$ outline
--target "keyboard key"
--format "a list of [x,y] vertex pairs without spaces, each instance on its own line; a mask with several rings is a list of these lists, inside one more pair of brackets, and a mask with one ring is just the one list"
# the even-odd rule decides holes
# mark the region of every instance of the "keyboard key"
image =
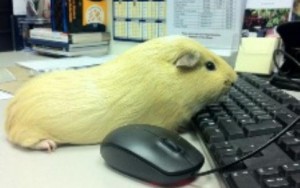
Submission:
[[225,138],[222,132],[216,127],[210,127],[205,129],[204,130],[204,136],[205,140],[209,143],[213,143],[218,142],[225,141]]
[[235,139],[242,138],[244,137],[244,133],[242,129],[239,127],[237,123],[236,123],[232,120],[229,119],[224,121],[219,121],[220,128],[222,129],[227,139]]
[[274,115],[276,119],[277,120],[285,126],[289,125],[291,123],[295,120],[296,117],[293,115],[289,113],[274,112]]
[[288,178],[291,183],[292,187],[296,188],[300,188],[300,173],[296,173],[298,174],[293,174]]
[[210,119],[205,119],[207,120],[201,120],[203,121],[199,122],[198,126],[201,131],[202,131],[207,128],[210,127],[217,127],[217,125],[214,121]]
[[251,119],[249,115],[244,113],[244,112],[240,114],[235,115],[237,114],[232,115],[234,116],[233,117],[235,121],[239,121],[245,119]]
[[230,149],[228,148],[233,149],[232,143],[231,145],[230,143],[226,141],[224,142],[216,143],[212,144],[211,149],[214,153],[215,152],[218,150],[223,149]]
[[224,107],[229,113],[235,111],[241,111],[241,108],[239,106],[234,103],[226,103],[228,104],[224,104]]
[[210,118],[210,114],[206,112],[201,112],[203,113],[198,113],[200,114],[196,115],[196,122],[199,122],[206,119]]
[[260,187],[258,183],[252,175],[247,171],[242,171],[240,172],[235,172],[229,175],[231,176],[228,177],[228,181],[230,185],[234,188],[258,188]]
[[[219,166],[223,166],[228,165],[239,160],[239,157],[235,156],[216,156],[216,160],[218,161]],[[243,161],[240,162],[228,168],[227,170],[233,171],[245,169],[246,167]]]
[[278,139],[278,144],[281,145],[282,141],[286,139],[291,139],[295,138],[294,131],[289,131],[287,132],[282,136]]
[[290,147],[295,146],[299,146],[300,144],[300,139],[293,137],[290,138],[282,139],[280,143],[281,147],[286,151],[288,151]]
[[288,153],[291,158],[296,161],[300,160],[300,145],[296,146],[293,146],[289,148]]
[[289,164],[283,165],[280,169],[285,177],[290,176],[292,174],[300,173],[300,163],[292,163],[294,164]]
[[219,105],[213,104],[215,105],[211,105],[207,107],[208,111],[212,114],[223,111],[223,108]]
[[242,119],[238,121],[239,126],[242,127],[247,126],[245,125],[255,124],[256,122],[252,119]]
[[246,109],[256,106],[256,104],[249,100],[250,101],[246,100],[248,101],[243,101],[241,102],[241,106],[244,110],[248,110]]
[[249,116],[246,114],[245,113],[243,110],[235,110],[233,111],[234,110],[228,112],[231,116],[236,117],[245,115]]
[[289,104],[288,107],[289,109],[299,115],[300,115],[300,103],[298,102],[294,103],[296,104]]
[[262,123],[255,124],[244,126],[244,129],[246,133],[246,135],[250,137],[255,136],[270,134],[273,134],[279,132],[282,128],[283,127],[279,124],[273,121],[266,121],[264,122],[260,122]]
[[276,177],[278,178],[273,178],[265,179],[264,182],[266,188],[290,188],[289,182],[288,182],[286,178],[280,177]]
[[257,116],[267,115],[267,113],[263,110],[258,109],[258,110],[251,111],[249,112],[250,114],[253,118]]
[[300,130],[300,122],[297,122],[296,125],[295,124],[292,128],[292,130]]
[[254,107],[250,107],[244,110],[248,113],[251,114],[251,112],[255,111],[262,110],[262,108],[258,106],[252,106]]
[[264,179],[276,178],[274,177],[279,177],[279,171],[277,167],[263,167],[265,168],[260,168],[255,171],[258,178],[261,183]]
[[[230,157],[225,157],[219,158],[219,164],[220,166],[224,166],[232,163],[239,160],[239,157],[235,157],[234,156]],[[227,169],[233,171],[245,169],[246,166],[245,166],[243,162],[240,162],[236,164],[230,167],[230,169]]]
[[232,148],[228,148],[224,149],[219,149],[215,151],[215,155],[219,158],[228,157],[236,157],[237,153],[236,149]]
[[227,115],[223,116],[215,117],[216,124],[217,122],[219,124],[220,121],[225,121],[229,119],[231,119],[231,117]]
[[267,99],[261,95],[257,96],[259,97],[255,97],[255,96],[251,99],[254,101],[256,101],[254,102],[260,106],[261,107],[265,105],[261,105],[262,103],[266,104],[267,103]]
[[279,90],[275,87],[270,85],[266,87],[263,89],[263,92],[270,96],[274,93],[278,91]]
[[223,109],[212,113],[211,113],[213,117],[218,116],[224,116],[229,114]]
[[[242,157],[243,156],[252,152],[257,148],[255,145],[252,144],[248,146],[239,147],[237,151],[238,156]],[[258,157],[263,155],[260,153],[257,154],[253,157]]]
[[272,115],[276,113],[279,108],[280,110],[280,106],[274,105],[275,104],[266,103],[262,103],[261,105],[263,109],[267,111],[267,112],[272,114]]
[[267,115],[260,115],[254,116],[254,119],[258,122],[268,121],[273,119],[271,116],[266,114]]
[[291,104],[299,102],[296,100],[298,99],[296,99],[292,96],[285,93],[281,95],[280,94],[277,98],[277,101],[281,103],[282,104],[288,104],[292,103]]
[[296,129],[298,130],[295,130],[295,137],[300,138],[300,129]]

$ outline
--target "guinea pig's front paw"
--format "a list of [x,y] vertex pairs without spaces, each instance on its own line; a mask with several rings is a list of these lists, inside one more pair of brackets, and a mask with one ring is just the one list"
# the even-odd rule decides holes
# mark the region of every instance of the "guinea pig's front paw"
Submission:
[[57,147],[57,144],[53,141],[48,139],[44,139],[46,140],[43,140],[36,144],[33,148],[39,150],[47,150],[49,153],[54,151]]

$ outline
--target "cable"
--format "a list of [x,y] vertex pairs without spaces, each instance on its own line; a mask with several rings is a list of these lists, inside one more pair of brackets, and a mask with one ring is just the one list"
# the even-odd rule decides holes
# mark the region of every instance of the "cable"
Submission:
[[288,53],[281,49],[276,49],[275,51],[274,49],[273,56],[273,60],[275,65],[278,70],[278,73],[281,75],[285,75],[285,76],[290,72],[285,72],[283,73],[280,68],[276,58],[277,54],[282,53],[282,54],[300,67],[300,62],[295,58]]
[[287,126],[278,133],[272,137],[265,143],[263,144],[255,150],[243,156],[238,160],[231,163],[227,165],[216,168],[203,172],[202,172],[195,174],[195,177],[204,176],[212,173],[224,171],[224,170],[241,162],[247,159],[252,157],[273,143],[280,137],[296,125],[296,123],[300,120],[300,116],[297,116],[297,118]]
[[[286,72],[283,72],[282,68],[280,67],[276,57],[280,53],[284,55],[284,57],[289,59],[290,60],[299,67],[300,67],[300,62],[295,58],[288,53],[283,50],[279,49],[275,49],[273,53],[273,59],[275,67],[278,69],[278,73],[275,73],[271,76],[270,81],[271,84],[276,86],[282,89],[286,89],[291,90],[300,91],[300,80],[297,78],[293,78],[292,75],[288,75],[292,72],[290,71],[296,71],[294,70],[286,70]],[[295,49],[298,50],[300,49]]]

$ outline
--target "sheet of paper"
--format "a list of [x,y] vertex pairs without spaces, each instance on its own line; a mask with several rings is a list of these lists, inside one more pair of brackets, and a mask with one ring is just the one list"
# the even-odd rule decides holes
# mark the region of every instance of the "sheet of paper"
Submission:
[[9,99],[13,97],[13,95],[6,92],[0,90],[0,100],[5,100]]
[[209,49],[238,49],[240,38],[243,15],[246,3],[246,0],[197,0],[199,1],[191,0],[168,0],[167,5],[167,34],[179,34],[188,36],[197,40]]
[[16,80],[15,76],[9,71],[5,68],[0,68],[0,84],[3,83],[12,81]]
[[26,4],[27,0],[13,0],[13,14],[16,15],[26,15]]
[[268,9],[285,8],[291,8],[294,0],[283,0],[285,1],[279,0],[247,0],[246,8],[261,9]]
[[18,62],[17,64],[21,66],[32,70],[38,72],[46,72],[56,70],[60,70],[74,68],[79,68],[102,64],[116,57],[113,55],[105,55],[107,56],[97,57],[88,57],[82,56],[84,57],[68,58],[57,59],[41,60],[28,61],[22,62]]

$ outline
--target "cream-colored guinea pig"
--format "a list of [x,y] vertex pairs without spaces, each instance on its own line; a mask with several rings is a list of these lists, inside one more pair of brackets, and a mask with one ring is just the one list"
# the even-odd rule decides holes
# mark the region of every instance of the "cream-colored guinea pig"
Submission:
[[202,46],[197,42],[189,38],[181,36],[169,36],[154,39],[136,46],[109,62],[95,67],[77,70],[58,71],[37,76],[26,83],[16,94],[8,106],[5,128],[8,136],[8,140],[17,145],[24,147],[52,151],[60,144],[91,144],[100,143],[108,133],[121,126],[135,123],[151,124],[174,130],[182,123],[189,120],[193,114],[206,104],[214,101],[227,91],[238,76],[225,61]]

